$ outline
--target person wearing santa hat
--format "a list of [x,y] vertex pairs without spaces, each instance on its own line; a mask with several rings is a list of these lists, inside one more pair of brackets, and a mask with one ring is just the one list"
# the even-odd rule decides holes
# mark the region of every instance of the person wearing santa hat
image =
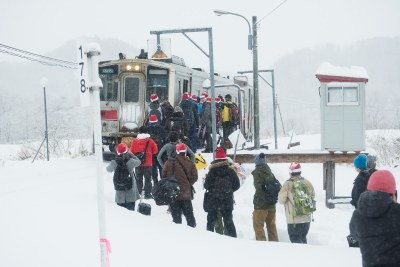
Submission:
[[359,244],[363,266],[400,266],[400,205],[397,201],[397,193],[395,177],[389,170],[376,170],[370,177],[367,186],[367,190],[360,195],[357,208],[353,213],[350,223],[350,231],[351,235]]
[[213,150],[213,146],[211,134],[212,132],[212,120],[211,113],[212,115],[211,108],[211,98],[207,97],[209,98],[206,98],[206,102],[204,102],[200,119],[199,135],[199,139],[203,141],[205,141],[206,145],[205,150],[202,152],[207,153],[211,153]]
[[[159,123],[156,115],[152,114],[149,118],[149,123],[147,128],[147,132],[157,145],[158,150],[159,152],[164,145],[167,137],[167,133],[163,127]],[[153,154],[152,169],[152,173],[153,187],[157,184],[158,180],[158,173],[160,173],[161,175],[162,167],[157,160],[158,152],[155,154]]]
[[289,238],[292,243],[300,243],[307,244],[307,235],[310,227],[310,223],[312,219],[312,213],[307,214],[303,215],[295,215],[294,212],[295,207],[294,206],[294,182],[300,181],[304,183],[308,188],[307,193],[308,191],[314,200],[315,194],[314,188],[310,181],[301,176],[301,167],[300,163],[296,162],[292,162],[289,167],[290,178],[284,182],[280,191],[278,194],[278,202],[284,205],[287,224],[289,226],[287,227]]
[[193,152],[196,153],[197,146],[198,142],[197,133],[196,129],[199,127],[199,122],[198,109],[197,104],[196,104],[192,101],[189,99],[189,95],[187,92],[182,95],[180,104],[179,105],[183,111],[184,116],[189,125],[189,128],[188,137],[191,141],[192,147],[191,147]]
[[145,115],[145,125],[148,125],[148,122],[151,115],[153,114],[157,116],[157,119],[160,125],[162,125],[164,118],[164,114],[162,106],[160,105],[159,98],[157,94],[154,93],[150,95],[150,102],[146,110]]
[[224,148],[220,146],[217,149],[214,161],[210,163],[209,170],[204,182],[204,188],[207,190],[204,196],[203,208],[208,213],[207,218],[207,230],[214,232],[215,224],[217,219],[218,211],[220,211],[223,219],[225,230],[225,234],[232,237],[237,237],[236,229],[233,220],[233,216],[234,192],[238,190],[240,186],[240,181],[235,170],[231,168]]
[[192,227],[196,227],[196,221],[194,216],[193,209],[192,200],[194,196],[194,192],[192,190],[194,184],[198,179],[198,175],[197,170],[194,163],[186,157],[187,152],[187,148],[185,144],[181,143],[177,143],[175,146],[176,152],[176,157],[168,159],[165,163],[163,167],[162,173],[162,177],[169,177],[174,176],[180,188],[180,192],[175,201],[170,204],[170,208],[173,221],[177,224],[182,224],[182,214],[185,216],[188,226]]
[[108,172],[114,172],[113,183],[114,181],[114,189],[116,190],[115,197],[115,202],[120,206],[133,211],[135,210],[135,201],[139,199],[140,197],[134,177],[133,173],[135,168],[139,166],[141,162],[136,156],[129,152],[127,145],[123,143],[121,143],[116,146],[116,151],[117,155],[114,160],[112,160],[106,168]]

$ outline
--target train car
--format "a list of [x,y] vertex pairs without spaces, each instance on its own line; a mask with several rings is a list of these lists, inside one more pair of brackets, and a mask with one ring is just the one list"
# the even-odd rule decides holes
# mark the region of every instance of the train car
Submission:
[[[134,59],[125,59],[123,55],[117,60],[104,61],[99,63],[99,73],[103,86],[100,91],[102,135],[102,143],[112,152],[123,136],[129,136],[132,130],[144,124],[145,111],[150,101],[150,95],[156,93],[159,97],[160,104],[166,99],[174,106],[178,105],[182,94],[186,92],[199,96],[202,92],[207,91],[211,96],[211,88],[203,88],[203,82],[209,78],[209,74],[200,69],[187,67],[182,59],[176,56],[166,59],[148,59],[147,54],[142,50],[141,54]],[[228,93],[232,95],[232,100],[238,104],[241,116],[240,129],[247,138],[251,138],[252,128],[251,120],[253,91],[248,85],[247,80],[240,77],[232,79],[215,75],[215,85],[223,84],[228,86],[215,88],[216,96],[220,95],[224,96]],[[230,84],[239,84],[240,90]]]

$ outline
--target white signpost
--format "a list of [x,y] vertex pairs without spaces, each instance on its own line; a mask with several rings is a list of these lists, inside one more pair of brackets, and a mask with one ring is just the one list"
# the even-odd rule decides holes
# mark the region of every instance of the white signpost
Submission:
[[84,45],[79,45],[78,50],[80,78],[79,86],[81,94],[81,106],[92,106],[93,110],[93,120],[94,138],[96,165],[97,187],[98,217],[99,227],[100,257],[101,255],[101,267],[105,267],[109,266],[109,254],[111,251],[110,244],[106,236],[105,214],[104,201],[103,163],[102,150],[100,105],[100,95],[99,90],[103,86],[98,74],[98,65],[101,49],[99,45],[95,43],[91,43],[86,46],[86,49]]

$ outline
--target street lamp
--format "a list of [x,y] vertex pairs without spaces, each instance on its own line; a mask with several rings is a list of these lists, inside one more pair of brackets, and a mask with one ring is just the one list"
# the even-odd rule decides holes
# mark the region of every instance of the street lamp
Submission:
[[226,15],[233,15],[238,16],[244,19],[247,23],[249,27],[248,42],[248,49],[253,51],[253,81],[254,99],[253,103],[254,103],[254,149],[260,149],[260,140],[259,131],[260,127],[259,116],[259,101],[258,78],[258,62],[257,39],[257,17],[255,16],[252,17],[252,32],[251,29],[250,22],[243,16],[239,14],[227,11],[221,10],[214,10],[214,12],[217,16]]
[[244,19],[247,23],[249,28],[248,41],[248,50],[252,50],[253,48],[253,38],[251,30],[250,22],[243,16],[239,14],[234,13],[222,10],[214,10],[214,12],[217,16],[226,15],[233,15],[238,16]]
[[44,99],[45,117],[45,131],[46,147],[47,157],[47,161],[49,161],[49,150],[48,133],[47,115],[46,92],[46,86],[48,81],[47,78],[43,77],[40,81],[41,84],[43,88],[44,95]]

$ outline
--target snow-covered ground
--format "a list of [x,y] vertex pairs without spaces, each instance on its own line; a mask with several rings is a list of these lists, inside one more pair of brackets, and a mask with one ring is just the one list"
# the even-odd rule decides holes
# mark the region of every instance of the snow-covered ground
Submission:
[[[302,172],[313,184],[316,191],[317,207],[308,237],[308,245],[291,244],[288,238],[283,206],[277,203],[277,228],[280,242],[259,242],[255,240],[252,224],[253,198],[254,190],[251,172],[255,164],[244,164],[248,175],[244,184],[235,194],[236,205],[233,214],[238,235],[237,239],[231,238],[206,231],[206,214],[202,208],[203,194],[202,179],[207,171],[202,169],[199,173],[200,180],[195,184],[196,193],[193,203],[197,225],[194,229],[186,226],[185,222],[181,225],[174,224],[165,206],[156,206],[152,200],[144,202],[152,204],[152,215],[146,216],[121,208],[114,203],[114,194],[112,174],[105,171],[106,161],[103,170],[104,179],[106,226],[106,236],[111,242],[110,266],[245,266],[256,264],[268,266],[336,266],[361,266],[361,256],[358,248],[349,248],[347,244],[348,225],[353,209],[349,204],[337,205],[335,209],[326,209],[325,204],[325,194],[322,183],[322,164],[302,164]],[[13,145],[0,145],[0,265],[9,267],[33,266],[48,267],[79,266],[100,266],[99,239],[96,188],[95,160],[94,156],[74,158],[50,158],[50,162],[38,160],[31,164],[32,159],[21,161],[11,160],[18,151],[18,147]],[[356,173],[352,166],[336,164],[336,195],[349,196]],[[319,135],[294,136],[292,142],[300,141],[301,145],[292,149],[317,150],[320,143]],[[269,164],[276,177],[282,182],[288,178],[288,164]],[[279,148],[287,148],[288,138],[279,138]],[[386,166],[377,167],[391,169],[399,183],[399,169]],[[211,162],[211,154],[205,154],[206,159]],[[270,149],[274,147],[272,139],[261,143],[271,142]]]

